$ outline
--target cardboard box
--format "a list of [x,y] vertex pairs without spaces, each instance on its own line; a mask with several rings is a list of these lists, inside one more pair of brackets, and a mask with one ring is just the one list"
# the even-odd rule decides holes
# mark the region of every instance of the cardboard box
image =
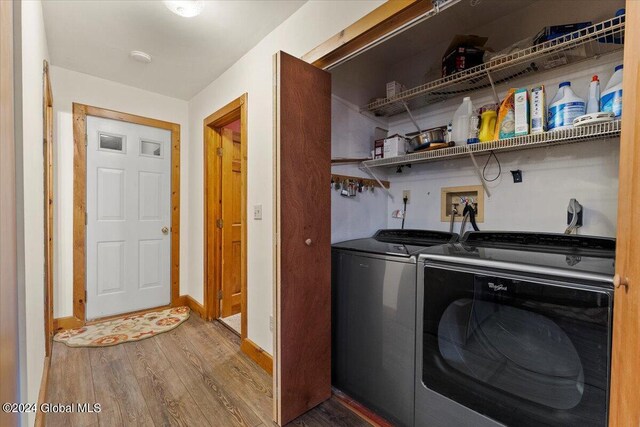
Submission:
[[529,109],[529,100],[528,91],[525,87],[524,89],[517,89],[515,92],[514,106],[515,126],[515,136],[528,135],[530,130]]
[[394,157],[398,156],[405,155],[407,151],[406,148],[406,138],[400,135],[396,134],[384,140],[384,152],[383,157],[385,158]]
[[531,90],[530,102],[531,106],[530,111],[530,133],[539,133],[547,131],[547,117],[545,93],[544,86],[542,85]]
[[[560,25],[548,26],[543,28],[534,38],[533,44],[534,46],[554,39],[562,37],[568,34],[582,30],[593,25],[591,21],[587,22],[584,22]],[[586,35],[586,32],[580,31],[579,36]]]
[[442,59],[442,78],[470,68],[474,67],[483,63],[483,57],[486,49],[483,46],[489,38],[472,35],[456,35],[445,52]]
[[379,139],[374,141],[374,159],[379,159],[384,157],[384,139]]

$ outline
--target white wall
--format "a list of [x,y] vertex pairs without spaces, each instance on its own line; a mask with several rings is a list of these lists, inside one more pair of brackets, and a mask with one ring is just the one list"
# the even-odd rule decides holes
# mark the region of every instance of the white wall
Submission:
[[269,317],[272,313],[273,267],[273,113],[273,54],[280,49],[299,57],[377,7],[384,2],[376,1],[312,1],[304,5],[217,79],[189,102],[190,143],[189,156],[189,185],[190,189],[189,232],[189,265],[190,279],[188,293],[198,301],[203,302],[203,166],[202,151],[203,119],[245,92],[248,96],[248,208],[258,203],[263,205],[263,220],[248,220],[248,338],[271,354],[273,346],[272,334],[269,328]]
[[50,66],[54,104],[55,157],[54,161],[55,209],[54,237],[55,241],[54,280],[54,318],[72,316],[73,252],[73,136],[72,107],[73,102],[124,112],[180,124],[181,128],[181,193],[180,286],[181,294],[187,293],[189,277],[187,246],[189,209],[189,187],[188,182],[189,146],[188,106],[186,101],[172,98],[59,67]]
[[[43,149],[43,62],[49,56],[40,1],[23,1],[21,6],[22,48],[22,116],[23,124],[22,153],[23,165],[16,170],[22,170],[24,227],[25,298],[26,337],[26,396],[29,402],[36,402],[42,377],[45,352],[44,317],[44,230]],[[29,414],[28,423],[33,424],[36,414]]]
[[[354,197],[345,197],[340,194],[340,190],[331,189],[331,243],[357,238],[370,237],[377,229],[386,228],[386,217],[387,195],[379,188],[375,188],[373,192],[365,192],[359,193]],[[388,123],[384,120],[360,114],[358,106],[351,103],[335,95],[336,87],[334,83],[334,94],[332,98],[332,158],[365,158],[370,157],[371,143],[374,139],[374,133],[376,126],[388,130]],[[356,177],[371,178],[368,174],[358,168],[358,164],[332,165],[332,173]]]
[[[605,141],[596,141],[498,154],[503,173],[498,180],[487,184],[492,194],[491,198],[485,197],[485,222],[478,225],[481,229],[526,230],[549,232],[563,232],[566,227],[566,210],[570,198],[575,198],[585,207],[584,224],[578,233],[615,237],[616,227],[619,151],[619,137]],[[470,158],[461,158],[412,166],[401,174],[390,173],[391,191],[395,198],[395,204],[389,200],[386,214],[388,227],[398,227],[400,220],[391,218],[391,211],[402,208],[402,190],[411,190],[411,200],[407,210],[406,227],[448,230],[448,223],[440,222],[440,193],[442,187],[480,184]],[[572,82],[572,87],[578,96],[586,97],[592,74],[599,74],[602,91],[613,72],[614,66],[622,62],[620,54],[582,63],[569,69],[561,69],[517,81],[517,87],[532,87],[543,82],[547,89],[547,103],[551,100],[557,91],[558,83],[567,80]],[[416,117],[421,126],[427,128],[448,123],[462,99],[456,99],[446,103],[429,107],[416,113]],[[390,133],[403,133],[413,131],[413,127],[404,114],[390,120]],[[492,98],[486,92],[472,95],[472,101],[476,108],[490,102]],[[514,185],[510,170],[522,169],[523,182]],[[493,158],[487,170],[487,176],[492,179],[498,170]],[[488,156],[476,156],[481,169]],[[504,96],[507,86],[502,86],[499,92],[500,97]]]

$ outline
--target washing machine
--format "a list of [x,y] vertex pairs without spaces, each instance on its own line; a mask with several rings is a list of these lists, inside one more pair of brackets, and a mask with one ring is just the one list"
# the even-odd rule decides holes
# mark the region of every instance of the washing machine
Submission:
[[615,239],[559,234],[508,232],[469,232],[458,244],[442,245],[426,249],[419,257],[418,269],[415,391],[415,427],[576,426],[607,426],[612,326],[614,299],[613,285],[615,250]]
[[334,386],[395,424],[402,426],[412,426],[414,421],[414,394],[417,255],[426,248],[456,241],[458,235],[439,231],[386,229],[377,231],[373,237],[337,243],[332,246],[332,379]]

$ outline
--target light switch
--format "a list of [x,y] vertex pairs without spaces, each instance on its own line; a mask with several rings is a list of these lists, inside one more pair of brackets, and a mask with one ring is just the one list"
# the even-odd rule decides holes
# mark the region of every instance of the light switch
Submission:
[[257,220],[262,220],[262,205],[260,204],[256,205],[254,205],[254,219]]

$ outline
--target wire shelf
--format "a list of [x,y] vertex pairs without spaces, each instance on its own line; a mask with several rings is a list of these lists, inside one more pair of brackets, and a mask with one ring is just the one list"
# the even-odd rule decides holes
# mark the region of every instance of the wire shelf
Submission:
[[409,101],[412,109],[436,103],[471,92],[508,82],[536,73],[622,50],[625,24],[625,14],[616,17],[537,45],[495,57],[485,63],[467,70],[408,89],[391,98],[381,98],[364,106],[361,110],[372,112],[379,116],[392,116],[406,111],[403,103]]
[[368,167],[378,167],[395,166],[451,159],[477,153],[487,153],[491,151],[502,152],[550,146],[594,140],[614,138],[620,135],[621,127],[621,120],[583,126],[562,130],[540,133],[482,143],[463,145],[429,151],[424,151],[395,157],[363,161],[363,164]]

